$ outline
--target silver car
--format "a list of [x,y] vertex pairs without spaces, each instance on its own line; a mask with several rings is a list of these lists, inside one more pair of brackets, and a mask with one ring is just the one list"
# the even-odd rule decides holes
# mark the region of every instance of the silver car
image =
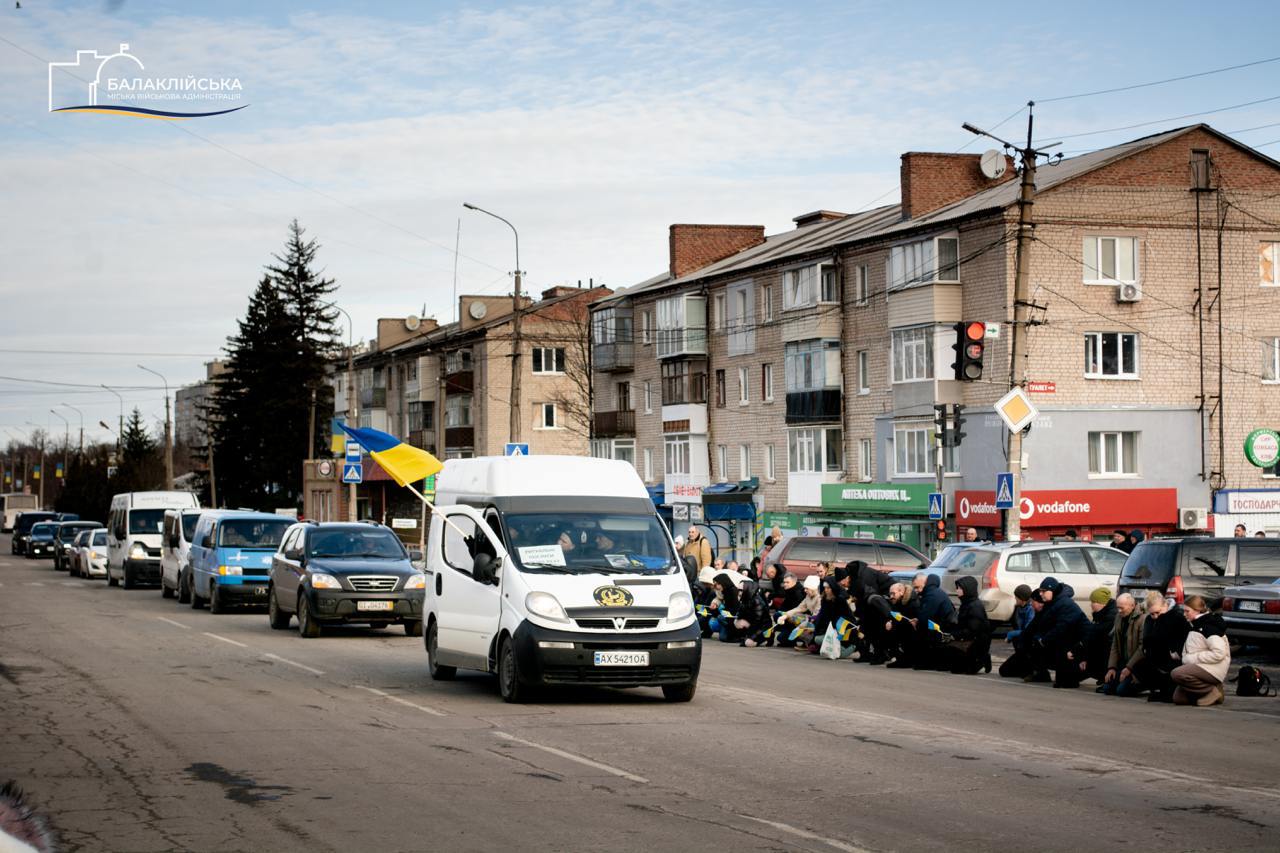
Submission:
[[85,531],[78,535],[74,542],[75,551],[72,557],[72,572],[83,578],[105,577],[107,572],[107,528],[98,528],[90,531]]
[[1247,585],[1230,587],[1225,590],[1222,605],[1222,614],[1229,636],[1237,638],[1280,640],[1280,579],[1269,584]]

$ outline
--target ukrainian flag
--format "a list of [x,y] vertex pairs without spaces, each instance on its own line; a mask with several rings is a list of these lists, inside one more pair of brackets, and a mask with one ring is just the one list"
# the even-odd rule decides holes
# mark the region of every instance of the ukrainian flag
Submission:
[[940,625],[932,620],[927,620],[927,628],[932,631],[942,632]]
[[835,629],[843,640],[848,641],[852,636],[854,629],[853,624],[848,620],[842,617],[838,617],[834,626]]
[[355,441],[360,444],[381,467],[402,487],[442,471],[443,465],[436,457],[424,450],[412,446],[389,434],[370,428],[352,428],[342,425],[342,429]]
[[794,641],[804,634],[808,626],[808,621],[799,625],[789,634],[788,639]]
[[899,621],[903,620],[903,616],[900,612],[894,611],[890,611],[890,615],[894,621]]

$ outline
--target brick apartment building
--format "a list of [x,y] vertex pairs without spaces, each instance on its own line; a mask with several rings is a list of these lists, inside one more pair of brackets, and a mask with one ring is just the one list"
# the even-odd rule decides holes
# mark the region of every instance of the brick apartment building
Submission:
[[[983,177],[976,155],[903,154],[899,203],[851,215],[822,211],[797,217],[795,230],[766,237],[761,227],[672,225],[668,270],[591,306],[596,383],[593,455],[631,459],[674,522],[705,518],[722,546],[755,547],[761,525],[777,522],[786,529],[894,537],[927,545],[927,494],[934,489],[934,405],[959,402],[966,407],[963,444],[945,453],[945,486],[953,521],[998,533],[993,492],[996,472],[1006,470],[1006,431],[991,406],[1009,387],[1018,185],[1012,162],[996,180]],[[1232,511],[1271,504],[1232,498],[1275,487],[1274,472],[1249,465],[1241,448],[1248,432],[1280,421],[1280,164],[1204,124],[1161,133],[1039,168],[1030,254],[1032,303],[1027,376],[1039,414],[1024,442],[1023,530],[1038,539],[1072,528],[1101,539],[1119,527],[1165,532],[1234,523]],[[979,382],[954,380],[954,323],[977,320],[993,325]],[[1280,531],[1280,490],[1271,513],[1254,513],[1247,527]],[[727,492],[755,504],[726,509]],[[1193,509],[1221,513],[1208,521]]]

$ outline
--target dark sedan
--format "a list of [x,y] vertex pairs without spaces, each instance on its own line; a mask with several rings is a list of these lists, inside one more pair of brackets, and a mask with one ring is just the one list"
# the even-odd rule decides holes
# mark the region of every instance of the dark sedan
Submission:
[[23,552],[28,559],[45,558],[53,558],[55,551],[55,544],[54,539],[58,526],[58,522],[39,522],[31,527],[29,535],[24,545]]
[[1222,615],[1230,638],[1280,641],[1280,579],[1268,584],[1245,585],[1226,588],[1222,604]]

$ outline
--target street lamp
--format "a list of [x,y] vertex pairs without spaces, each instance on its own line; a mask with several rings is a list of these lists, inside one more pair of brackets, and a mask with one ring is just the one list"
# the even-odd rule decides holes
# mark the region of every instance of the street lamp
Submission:
[[170,403],[167,379],[158,372],[138,363],[137,367],[161,379],[164,384],[165,394],[165,430],[164,434],[165,454],[165,467],[166,489],[171,491],[174,487],[173,468],[173,450],[171,433]]
[[64,403],[59,404],[74,411],[79,415],[80,421],[80,430],[79,437],[78,456],[83,456],[83,448],[84,428],[83,423],[84,419],[82,411],[76,407],[64,402]]
[[[350,314],[335,302],[322,303],[339,311],[346,317],[348,325],[347,370],[347,409],[349,425],[354,428],[358,426],[358,403],[353,364],[353,322]],[[348,521],[353,522],[357,520],[357,486],[354,482],[349,484],[348,497]]]
[[120,408],[118,426],[116,433],[117,443],[117,452],[119,453],[122,449],[121,445],[123,432],[123,415],[124,401],[122,396],[118,392],[102,383],[101,387],[109,391],[118,397]]
[[68,462],[69,446],[69,420],[59,413],[54,409],[50,409],[50,413],[64,421],[64,449],[63,476],[64,480],[69,470]]
[[499,215],[469,203],[463,202],[464,208],[483,213],[501,221],[510,227],[515,237],[515,254],[516,268],[514,274],[514,291],[512,321],[511,390],[511,403],[509,429],[510,441],[514,443],[519,442],[521,425],[520,411],[521,395],[521,295],[522,273],[519,260],[519,238],[517,229],[510,221]]

